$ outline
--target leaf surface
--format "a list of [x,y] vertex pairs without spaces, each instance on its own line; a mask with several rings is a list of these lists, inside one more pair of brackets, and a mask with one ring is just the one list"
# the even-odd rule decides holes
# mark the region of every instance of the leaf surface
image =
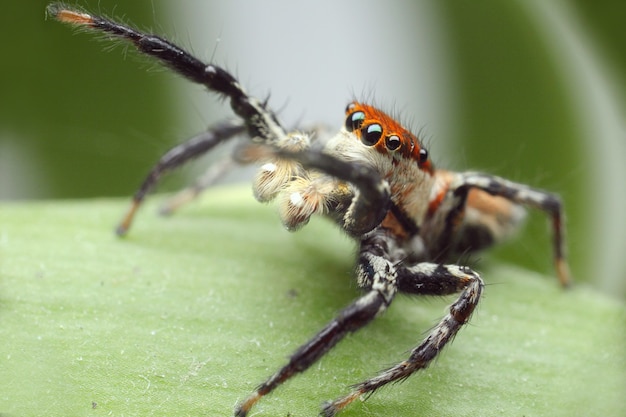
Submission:
[[[294,235],[282,229],[273,208],[255,203],[245,187],[211,189],[202,199],[167,220],[154,215],[154,203],[147,204],[127,238],[118,240],[112,231],[127,202],[107,199],[83,201],[4,203],[0,208],[0,410],[2,416],[225,416],[265,378],[285,363],[287,356],[359,294],[351,277],[355,245],[328,222],[318,219]],[[470,323],[430,368],[403,383],[381,389],[366,401],[353,404],[343,416],[526,416],[619,415],[626,410],[626,307],[582,284],[564,292],[554,278],[485,259],[477,265],[487,284],[484,298]],[[315,416],[322,402],[345,394],[349,386],[406,357],[407,353],[439,319],[453,298],[398,297],[390,309],[370,326],[349,337],[321,361],[262,400],[253,411],[254,416]]]

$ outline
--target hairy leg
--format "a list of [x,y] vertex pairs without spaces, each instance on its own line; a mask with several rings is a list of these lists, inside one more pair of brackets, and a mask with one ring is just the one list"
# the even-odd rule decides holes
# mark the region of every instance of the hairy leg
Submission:
[[300,347],[290,358],[289,362],[259,386],[250,396],[237,406],[235,413],[235,417],[245,417],[249,412],[254,404],[264,396],[268,394],[289,378],[307,369],[347,335],[362,328],[387,308],[392,301],[396,293],[396,274],[393,264],[384,258],[370,253],[368,248],[365,246],[359,258],[357,269],[358,282],[367,292],[343,310],[339,314],[311,339]]
[[223,122],[208,130],[173,148],[160,158],[159,160],[149,172],[139,188],[134,195],[131,204],[116,230],[117,234],[121,236],[127,233],[132,223],[135,214],[149,191],[153,188],[164,173],[175,169],[187,162],[208,152],[221,143],[244,131],[244,126],[239,122],[228,121],[230,122]]
[[429,295],[443,295],[461,291],[458,299],[450,306],[448,314],[432,329],[427,337],[415,348],[411,352],[407,359],[369,379],[356,385],[351,393],[334,401],[328,403],[323,406],[322,415],[326,417],[332,417],[360,396],[370,394],[379,388],[392,382],[402,380],[416,372],[427,367],[432,361],[439,354],[446,344],[450,342],[461,328],[467,322],[478,303],[483,289],[483,283],[479,275],[466,267],[454,265],[445,265],[429,263],[420,263],[411,267],[401,267],[397,269],[398,289],[404,292]]

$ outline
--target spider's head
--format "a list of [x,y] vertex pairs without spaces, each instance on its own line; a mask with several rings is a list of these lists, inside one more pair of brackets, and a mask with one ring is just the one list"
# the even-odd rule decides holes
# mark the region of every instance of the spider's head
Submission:
[[374,148],[378,152],[393,158],[413,159],[421,170],[432,173],[434,168],[426,150],[415,136],[394,119],[383,112],[371,106],[357,102],[352,102],[346,108],[346,116],[345,127],[347,131],[354,134],[365,146]]

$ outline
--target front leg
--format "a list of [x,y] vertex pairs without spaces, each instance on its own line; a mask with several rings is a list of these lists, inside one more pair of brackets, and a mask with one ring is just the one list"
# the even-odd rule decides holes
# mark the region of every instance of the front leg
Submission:
[[449,313],[433,328],[428,336],[415,348],[411,352],[410,356],[405,360],[374,377],[356,385],[351,393],[334,401],[324,405],[322,413],[323,417],[332,417],[360,396],[370,394],[379,388],[391,382],[405,379],[415,372],[427,367],[445,346],[449,342],[453,339],[461,328],[469,319],[479,301],[484,285],[478,274],[466,267],[454,265],[445,265],[429,263],[421,263],[411,267],[401,267],[397,269],[397,280],[399,290],[407,293],[427,295],[444,295],[461,291],[460,297],[449,307]]
[[272,391],[285,381],[296,374],[306,370],[347,335],[362,328],[387,308],[395,296],[397,289],[397,278],[394,266],[388,260],[364,251],[360,257],[357,269],[358,282],[360,286],[368,290],[365,294],[339,313],[340,314],[312,338],[298,349],[290,358],[289,362],[263,383],[245,400],[235,408],[235,417],[245,417],[257,401]]
[[391,206],[390,191],[389,185],[374,168],[363,164],[344,161],[322,151],[315,150],[296,152],[291,152],[279,150],[278,155],[297,161],[307,168],[317,170],[335,179],[354,185],[353,197],[351,203],[339,221],[344,231],[353,236],[361,236],[371,231],[381,223]]
[[[359,237],[371,231],[380,224],[391,207],[390,190],[389,185],[374,168],[361,163],[349,162],[317,149],[310,148],[293,139],[297,146],[270,146],[265,144],[251,143],[242,144],[235,152],[234,159],[241,163],[263,162],[254,187],[256,197],[261,201],[267,201],[278,197],[281,220],[288,230],[296,230],[306,224],[313,214],[330,214],[343,230],[352,236]],[[338,204],[342,205],[342,209],[335,209]]]

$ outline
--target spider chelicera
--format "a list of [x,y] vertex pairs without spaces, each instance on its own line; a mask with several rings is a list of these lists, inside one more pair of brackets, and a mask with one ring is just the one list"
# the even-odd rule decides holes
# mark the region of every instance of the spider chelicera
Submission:
[[[386,310],[398,292],[421,295],[459,294],[447,313],[405,360],[354,386],[348,394],[322,406],[322,415],[333,416],[356,399],[394,381],[402,380],[428,365],[469,319],[480,300],[484,285],[479,275],[469,267],[445,262],[485,248],[504,239],[519,226],[524,214],[523,205],[543,210],[551,219],[554,256],[558,278],[564,287],[571,281],[566,260],[562,204],[556,195],[491,175],[475,172],[457,172],[435,169],[424,146],[417,137],[388,115],[373,106],[357,101],[350,103],[345,110],[345,122],[338,132],[325,140],[314,140],[312,134],[286,131],[266,103],[248,95],[235,77],[219,66],[204,63],[186,51],[161,37],[141,32],[117,22],[60,4],[48,6],[48,14],[63,22],[99,31],[131,42],[137,49],[190,80],[227,99],[239,120],[221,123],[167,152],[152,169],[134,196],[131,206],[117,229],[119,235],[125,234],[145,196],[163,174],[237,136],[246,135],[251,139],[236,149],[234,159],[241,163],[254,163],[260,165],[253,186],[255,198],[263,202],[277,200],[281,220],[288,230],[296,230],[307,223],[312,215],[320,214],[329,218],[359,243],[355,272],[356,281],[363,294],[347,307],[291,355],[288,363],[267,379],[235,409],[235,416],[245,417],[257,401],[294,375],[307,369],[348,334],[360,329]],[[201,182],[190,194],[200,192]]]

